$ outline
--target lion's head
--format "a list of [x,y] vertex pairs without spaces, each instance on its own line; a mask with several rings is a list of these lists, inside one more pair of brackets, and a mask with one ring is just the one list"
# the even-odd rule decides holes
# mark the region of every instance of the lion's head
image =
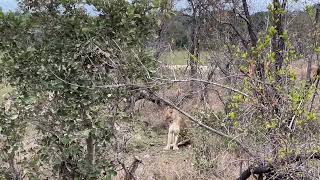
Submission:
[[165,120],[165,125],[167,126],[172,122],[173,118],[173,109],[169,107],[165,108],[164,114]]

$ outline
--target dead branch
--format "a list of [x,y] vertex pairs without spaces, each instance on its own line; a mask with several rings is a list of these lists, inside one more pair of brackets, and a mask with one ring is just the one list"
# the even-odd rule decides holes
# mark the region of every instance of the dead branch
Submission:
[[[259,176],[264,174],[265,175],[274,172],[275,168],[274,164],[270,164],[258,166],[256,167],[250,166],[248,169],[241,173],[240,177],[236,180],[246,180],[252,175],[259,175]],[[305,160],[309,160],[313,159],[320,160],[320,153],[310,153],[312,154],[302,155],[302,154],[290,157],[285,160],[280,161],[280,164],[289,163],[294,163],[299,162]]]
[[183,80],[166,80],[169,81],[173,83],[180,82],[188,82],[193,81],[205,83],[210,84],[226,89],[236,92],[245,96],[246,97],[250,97],[249,95],[237,89],[230,87],[217,83],[213,82],[200,79],[196,79],[192,78],[191,79]]
[[250,167],[246,170],[243,172],[242,173],[238,179],[236,180],[246,180],[252,175],[263,175],[261,174],[269,173],[273,171],[273,167],[270,165],[266,165],[266,166]]
[[190,144],[191,144],[191,140],[189,139],[185,139],[187,140],[184,140],[178,143],[178,146],[186,146]]
[[134,159],[134,160],[131,164],[128,170],[126,171],[125,180],[135,180],[136,178],[134,176],[135,172],[138,167],[141,162],[142,164],[142,162],[139,158],[135,156]]

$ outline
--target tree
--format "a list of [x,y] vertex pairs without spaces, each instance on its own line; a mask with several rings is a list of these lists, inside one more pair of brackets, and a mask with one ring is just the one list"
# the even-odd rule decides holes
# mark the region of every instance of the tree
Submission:
[[[190,74],[190,78],[197,78],[197,73],[198,63],[200,52],[200,45],[199,32],[201,24],[201,10],[200,1],[188,0],[189,5],[191,10],[190,20],[191,24],[189,32],[189,44],[188,42],[189,48],[188,50],[190,54],[189,57]],[[191,92],[192,92],[196,91],[197,87],[195,86],[197,86],[195,82],[191,82],[190,84]]]
[[[23,100],[33,99],[32,103],[27,104],[37,109],[32,117],[26,117],[28,125],[35,125],[40,134],[39,139],[39,147],[35,161],[41,164],[48,164],[55,175],[59,174],[63,179],[84,178],[95,178],[100,176],[104,173],[108,174],[113,172],[111,161],[107,156],[103,156],[109,147],[108,142],[112,136],[111,131],[112,117],[123,118],[119,113],[124,110],[120,107],[124,99],[130,97],[132,91],[128,91],[117,84],[127,84],[149,81],[153,75],[155,66],[151,55],[144,51],[144,42],[149,36],[152,29],[153,19],[148,15],[150,10],[149,4],[142,1],[134,1],[130,3],[124,0],[118,1],[87,1],[87,3],[95,7],[99,14],[97,17],[91,16],[80,6],[83,1],[31,1],[25,0],[20,2],[22,13],[15,15],[11,13],[7,14],[1,14],[1,41],[0,50],[5,53],[1,59],[1,76],[5,83],[15,87],[16,91],[23,95]],[[105,115],[100,112],[104,105],[109,109]],[[35,176],[36,172],[30,173]]]
[[[278,71],[281,69],[283,64],[284,58],[285,44],[284,33],[286,33],[284,30],[284,24],[285,10],[287,5],[287,1],[285,0],[281,2],[278,0],[273,0],[273,7],[272,12],[273,10],[272,24],[276,31],[275,35],[272,38],[272,50],[275,55],[275,70]],[[278,75],[277,80],[279,82],[281,81],[281,77],[279,76]]]

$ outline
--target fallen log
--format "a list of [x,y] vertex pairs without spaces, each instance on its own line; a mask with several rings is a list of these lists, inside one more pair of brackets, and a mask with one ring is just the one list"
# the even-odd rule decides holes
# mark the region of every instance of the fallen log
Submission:
[[241,173],[240,177],[236,180],[246,180],[252,175],[262,175],[267,173],[271,173],[273,171],[273,167],[270,165],[265,165],[267,166],[250,167],[248,169]]
[[[252,175],[258,175],[262,177],[264,175],[272,175],[274,172],[274,166],[271,164],[266,164],[268,165],[264,165],[256,166],[257,167],[250,166],[249,168],[242,172],[240,176],[237,180],[246,180]],[[308,154],[305,154],[295,155],[291,157],[289,157],[283,160],[279,161],[281,167],[281,164],[292,163],[294,163],[309,160],[313,159],[320,160],[320,153],[312,153]],[[282,179],[287,176],[284,174],[280,175],[276,175],[278,179]]]

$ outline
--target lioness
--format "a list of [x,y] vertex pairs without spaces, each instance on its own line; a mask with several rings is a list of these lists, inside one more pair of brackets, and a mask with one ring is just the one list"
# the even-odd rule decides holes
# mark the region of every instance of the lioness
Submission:
[[167,146],[163,149],[168,150],[173,146],[173,150],[178,150],[178,137],[181,129],[184,128],[185,128],[185,123],[180,114],[177,110],[173,109],[174,108],[167,107],[165,110],[165,122],[168,127],[169,127],[168,132]]

